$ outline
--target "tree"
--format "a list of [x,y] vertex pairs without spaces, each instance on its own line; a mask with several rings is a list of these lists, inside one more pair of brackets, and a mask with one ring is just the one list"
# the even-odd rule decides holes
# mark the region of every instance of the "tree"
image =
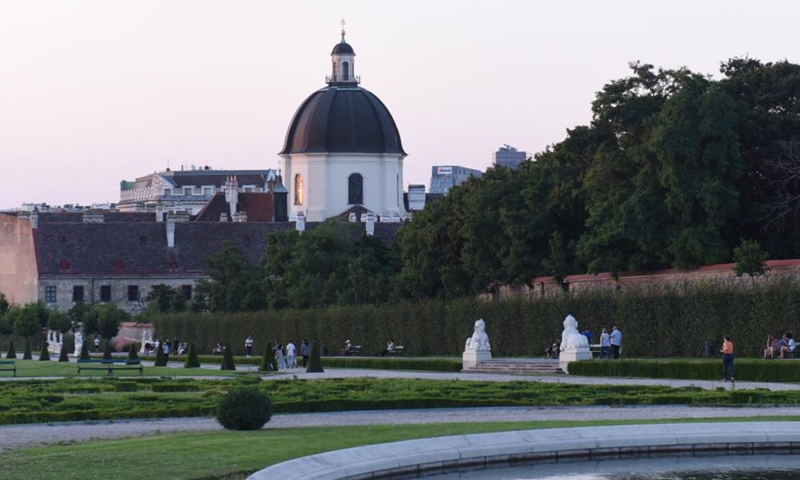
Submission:
[[320,373],[324,372],[324,370],[321,358],[320,344],[319,340],[312,343],[310,355],[309,362],[307,366],[307,373]]
[[107,361],[113,359],[112,353],[111,342],[106,340],[105,344],[102,359]]
[[162,284],[157,285],[153,285],[150,291],[145,297],[146,307],[140,314],[145,316],[163,313],[178,313],[187,310],[187,300],[183,292],[168,285]]
[[47,322],[47,326],[50,330],[57,331],[63,334],[68,332],[72,327],[72,323],[70,319],[68,314],[57,310],[50,310]]
[[264,353],[259,366],[259,371],[264,372],[273,371],[277,371],[277,361],[274,353],[268,345],[265,349]]
[[42,348],[39,355],[39,361],[50,361],[50,359],[47,342],[43,342]]
[[6,356],[7,359],[16,359],[16,353],[13,341],[14,340],[10,341],[10,342],[8,350]]
[[62,341],[58,362],[60,363],[65,362],[69,362],[68,352],[67,351],[66,342]]
[[188,348],[187,357],[185,361],[184,368],[200,368],[200,364],[193,342]]
[[734,249],[734,260],[735,262],[734,271],[737,277],[747,274],[752,278],[763,275],[770,270],[766,263],[769,258],[769,254],[763,250],[760,244],[754,240],[746,240],[742,239],[740,245]]
[[129,345],[129,348],[127,358],[128,361],[134,361],[138,362],[140,360],[138,355],[137,348],[137,344],[138,343],[134,342]]
[[154,367],[167,367],[167,358],[163,350],[163,346],[159,344],[156,349],[156,354],[154,362]]
[[98,333],[102,339],[109,340],[118,334],[121,322],[130,320],[130,315],[118,307],[112,302],[106,304],[98,305],[91,307],[97,322],[96,331],[88,333]]
[[235,365],[232,351],[230,347],[229,341],[225,346],[225,350],[223,353],[223,357],[221,365],[221,370],[226,370],[235,371],[236,367]]
[[263,289],[264,272],[253,260],[248,258],[238,244],[231,241],[223,242],[223,247],[221,251],[208,259],[206,272],[209,276],[209,280],[199,283],[197,288],[207,300],[209,310],[215,312],[231,312],[260,310],[265,309],[267,304],[266,295]]
[[20,309],[14,321],[13,328],[13,332],[14,334],[22,337],[29,338],[41,333],[42,327],[37,312],[37,308],[27,305]]

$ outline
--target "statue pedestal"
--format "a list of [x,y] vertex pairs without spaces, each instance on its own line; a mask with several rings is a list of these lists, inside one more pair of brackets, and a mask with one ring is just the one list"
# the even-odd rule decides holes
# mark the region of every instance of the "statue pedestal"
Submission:
[[570,362],[582,360],[589,360],[593,358],[592,354],[589,348],[577,348],[579,349],[567,350],[560,352],[559,360],[560,368],[565,372],[563,373],[568,373],[568,365]]
[[462,356],[462,369],[467,369],[476,367],[478,364],[487,362],[487,361],[491,360],[491,351],[485,350],[479,351],[465,351]]

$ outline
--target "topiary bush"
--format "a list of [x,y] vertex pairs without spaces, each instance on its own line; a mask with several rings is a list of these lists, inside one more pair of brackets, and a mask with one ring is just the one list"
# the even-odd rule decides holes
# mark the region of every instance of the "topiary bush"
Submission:
[[8,351],[6,357],[8,359],[16,359],[16,353],[13,341],[13,339],[10,343]]
[[216,417],[219,423],[225,428],[231,430],[257,430],[263,427],[270,419],[272,415],[272,405],[268,395],[254,388],[236,388],[221,397],[218,405]]
[[193,343],[189,345],[187,353],[187,357],[185,361],[184,368],[199,368],[200,364],[196,350]]
[[25,350],[23,356],[23,360],[32,360],[32,354],[30,346],[30,341],[26,339]]
[[41,350],[39,356],[39,361],[50,361],[50,357],[48,349],[48,342],[44,342]]
[[69,362],[69,359],[67,351],[66,342],[61,341],[63,342],[62,343],[58,361],[59,363],[64,362]]
[[321,357],[319,342],[315,340],[312,345],[309,362],[306,371],[309,373],[320,373],[324,372]]
[[132,342],[129,347],[127,359],[130,360],[139,360],[139,358],[137,350],[137,342]]
[[111,343],[110,341],[106,341],[103,353],[103,357],[102,355],[103,360],[112,360],[112,356]]
[[232,352],[229,341],[225,346],[225,350],[223,355],[223,359],[221,365],[221,370],[230,370],[235,371],[236,369]]
[[88,360],[91,358],[89,352],[88,345],[87,341],[82,344],[81,350],[79,355],[79,359],[84,360]]
[[259,371],[264,372],[273,371],[277,370],[277,361],[272,350],[268,345],[264,353],[259,366]]
[[166,367],[167,365],[167,360],[166,356],[165,356],[161,345],[160,344],[156,350],[156,354],[154,364],[155,367]]

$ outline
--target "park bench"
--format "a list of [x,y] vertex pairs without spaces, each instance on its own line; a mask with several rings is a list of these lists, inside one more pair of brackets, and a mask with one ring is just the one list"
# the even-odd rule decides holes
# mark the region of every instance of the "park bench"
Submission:
[[108,376],[113,376],[113,372],[116,370],[138,370],[140,375],[143,375],[143,366],[139,359],[128,359],[121,358],[112,360],[100,359],[77,359],[77,374],[80,375],[83,370],[106,370]]
[[361,345],[351,345],[344,353],[345,356],[356,356],[361,354]]
[[16,377],[16,365],[15,360],[0,360],[0,371],[9,371],[13,372],[13,376]]
[[597,344],[591,344],[589,347],[593,358],[599,358],[600,350],[600,345],[599,343]]
[[395,345],[392,350],[387,350],[386,353],[387,356],[398,356],[402,355],[404,350],[404,346],[402,345]]

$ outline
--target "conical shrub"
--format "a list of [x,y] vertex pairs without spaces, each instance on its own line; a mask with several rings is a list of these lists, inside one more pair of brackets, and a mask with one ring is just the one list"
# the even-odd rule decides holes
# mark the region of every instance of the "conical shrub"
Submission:
[[156,350],[156,355],[154,363],[154,366],[159,367],[166,367],[167,365],[167,360],[166,356],[165,356],[161,345],[159,345],[159,346]]
[[221,370],[230,370],[235,371],[236,369],[231,348],[229,342],[225,344],[225,349],[221,366]]
[[64,362],[69,362],[69,359],[67,351],[66,342],[62,341],[61,348],[59,357],[58,361],[59,363]]
[[309,373],[320,373],[324,372],[321,357],[320,347],[318,341],[312,343],[312,345],[309,362],[306,371]]
[[200,368],[200,363],[196,351],[194,344],[193,343],[189,345],[187,353],[187,357],[185,361],[184,368]]
[[50,357],[48,349],[48,343],[44,341],[42,349],[39,356],[39,361],[50,361]]
[[26,339],[25,350],[23,356],[23,360],[32,360],[32,354],[30,346],[30,341]]
[[103,360],[112,360],[113,358],[112,354],[111,343],[110,341],[106,341],[103,353]]
[[130,360],[139,360],[137,349],[137,345],[136,342],[132,342],[129,347],[127,359]]
[[79,359],[84,360],[88,360],[91,358],[89,352],[88,345],[85,341],[82,345],[81,350],[79,354]]
[[277,361],[272,350],[268,345],[261,360],[259,367],[259,371],[265,372],[268,371],[273,371],[277,369]]
[[8,351],[6,357],[8,359],[16,359],[16,353],[13,341],[13,339],[10,343]]

